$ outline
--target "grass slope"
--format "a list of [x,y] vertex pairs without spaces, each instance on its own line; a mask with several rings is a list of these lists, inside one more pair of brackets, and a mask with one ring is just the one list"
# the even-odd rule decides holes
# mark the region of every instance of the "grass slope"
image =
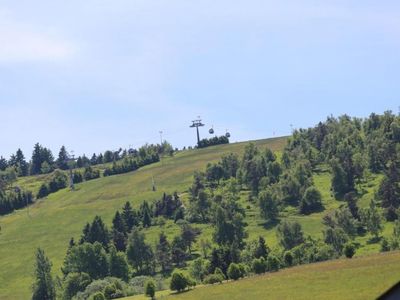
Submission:
[[[163,291],[156,294],[157,299],[174,300],[184,299],[189,300],[211,300],[215,299],[222,300],[261,299],[358,299],[374,299],[400,280],[400,252],[381,253],[352,259],[343,259],[300,266],[282,270],[278,272],[248,278],[234,282],[225,283],[221,285],[201,286],[181,294],[174,294],[169,291]],[[142,295],[124,298],[124,300],[136,300],[149,299]]]
[[[85,223],[91,221],[96,214],[101,216],[109,226],[116,210],[121,208],[124,203],[129,200],[137,207],[144,200],[154,200],[160,198],[163,192],[171,193],[175,191],[184,192],[191,184],[193,172],[199,169],[204,169],[208,162],[219,160],[222,154],[231,152],[242,153],[247,143],[236,143],[211,147],[204,149],[181,152],[170,158],[164,158],[162,162],[150,165],[130,173],[103,178],[79,184],[74,192],[65,189],[51,195],[47,198],[39,201],[27,209],[23,209],[6,216],[0,217],[0,225],[2,229],[0,233],[0,299],[26,299],[30,298],[33,270],[34,254],[36,247],[42,247],[53,263],[53,270],[55,274],[59,274],[69,239],[73,237],[78,238]],[[276,151],[282,150],[287,138],[276,138],[272,139],[255,141],[257,145],[263,147],[267,146]],[[28,177],[23,179],[27,186],[37,188],[44,179],[42,175],[37,177]],[[249,231],[256,236],[259,232],[265,234],[265,230],[255,221],[251,221]],[[148,230],[148,239],[155,241],[160,230],[158,226]],[[176,225],[167,223],[163,230],[168,234],[173,234],[179,230]],[[151,180],[153,176],[157,186],[157,192],[151,192]],[[211,232],[209,228],[202,233],[207,236]]]

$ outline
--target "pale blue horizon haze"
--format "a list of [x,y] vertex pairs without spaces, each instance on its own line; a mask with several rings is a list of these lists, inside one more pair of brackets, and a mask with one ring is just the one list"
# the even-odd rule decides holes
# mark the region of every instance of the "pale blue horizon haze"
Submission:
[[160,141],[159,130],[163,131],[163,137],[177,147],[195,145],[195,131],[188,125],[199,115],[207,125],[201,129],[201,137],[209,137],[208,130],[213,124],[216,134],[224,134],[226,129],[230,130],[232,142],[288,135],[291,131],[290,123],[296,128],[313,126],[330,115],[337,116],[345,113],[357,117],[366,117],[372,112],[381,113],[387,110],[397,113],[400,105],[400,1],[320,1],[302,0],[174,1],[125,0],[49,1],[2,0],[0,4],[0,111],[1,121],[0,155],[8,157],[20,147],[29,160],[36,142],[50,148],[56,157],[62,144],[79,155],[97,153],[110,149],[137,147],[145,143],[156,143]]

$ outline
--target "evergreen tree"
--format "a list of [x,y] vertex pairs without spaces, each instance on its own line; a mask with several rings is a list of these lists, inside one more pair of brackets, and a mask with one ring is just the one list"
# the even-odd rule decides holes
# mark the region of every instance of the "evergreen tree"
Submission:
[[127,231],[130,232],[134,226],[138,226],[139,224],[137,213],[133,210],[131,205],[130,202],[127,201],[124,206],[123,209],[122,213],[122,217],[127,228]]
[[254,256],[257,258],[263,257],[265,259],[267,258],[269,251],[269,249],[265,242],[265,240],[264,238],[260,236],[258,240],[257,248],[255,250]]
[[171,268],[172,263],[171,252],[171,247],[167,239],[167,236],[162,232],[159,237],[159,241],[156,247],[156,257],[159,265],[160,265],[162,273],[164,273],[170,270]]
[[113,224],[112,229],[112,233],[113,243],[117,250],[120,251],[124,251],[126,250],[127,238],[127,231],[126,226],[123,219],[120,214],[118,210],[114,217],[112,222]]
[[140,207],[140,214],[142,218],[142,222],[144,228],[149,227],[151,226],[152,218],[152,212],[150,207],[147,201],[143,201],[142,205]]
[[0,156],[0,171],[2,171],[6,170],[7,166],[8,168],[8,163],[6,159],[4,157]]
[[395,212],[398,207],[399,207],[400,203],[400,173],[398,164],[394,161],[389,161],[388,166],[383,179],[379,187],[377,195],[378,199],[381,200],[382,207],[385,209],[386,218],[390,221],[394,220],[397,216]]
[[67,151],[64,145],[60,148],[60,149],[58,157],[56,162],[58,167],[59,168],[63,170],[67,170],[68,168],[68,162],[69,156]]
[[191,254],[191,245],[196,241],[197,237],[199,234],[200,233],[199,230],[194,228],[188,224],[183,224],[181,228],[181,236],[189,251],[189,254]]
[[49,259],[45,255],[44,251],[39,248],[36,253],[35,274],[35,281],[33,285],[33,291],[32,300],[55,300],[56,296],[55,287],[51,273],[51,263]]

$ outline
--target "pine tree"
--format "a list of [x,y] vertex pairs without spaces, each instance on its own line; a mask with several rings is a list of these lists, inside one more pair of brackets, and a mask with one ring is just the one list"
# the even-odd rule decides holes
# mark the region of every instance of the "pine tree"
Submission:
[[127,201],[125,204],[121,215],[127,228],[127,231],[130,232],[134,226],[138,226],[139,225],[137,213],[133,210],[131,205],[130,202]]
[[35,281],[33,285],[33,291],[32,300],[55,300],[56,296],[55,287],[51,273],[51,263],[49,259],[45,255],[44,251],[39,248],[36,253],[35,274]]
[[113,219],[112,224],[113,222],[112,233],[113,243],[117,250],[120,251],[124,251],[126,250],[127,238],[127,231],[125,223],[120,214],[118,210]]
[[168,272],[171,268],[172,263],[171,254],[171,247],[167,239],[167,236],[162,232],[159,237],[159,241],[156,247],[156,256],[158,263],[160,266],[163,273]]
[[56,162],[58,167],[59,168],[63,170],[67,170],[68,168],[68,162],[69,156],[67,151],[64,145],[60,149],[58,157]]

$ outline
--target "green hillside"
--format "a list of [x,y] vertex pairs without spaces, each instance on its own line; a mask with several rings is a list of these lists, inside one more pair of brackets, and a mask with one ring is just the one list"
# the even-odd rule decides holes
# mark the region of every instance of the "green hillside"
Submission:
[[[54,273],[59,274],[70,237],[79,238],[83,227],[87,222],[91,221],[96,214],[101,216],[109,225],[116,210],[121,208],[126,201],[131,201],[134,206],[139,206],[143,200],[154,200],[160,198],[163,192],[171,193],[175,191],[182,193],[191,185],[193,172],[206,166],[207,162],[216,161],[220,158],[222,154],[232,152],[241,153],[247,143],[237,143],[196,150],[191,150],[178,153],[173,157],[163,158],[161,162],[147,166],[135,172],[102,178],[78,184],[75,192],[65,189],[50,195],[27,209],[20,210],[9,215],[0,217],[0,225],[2,229],[0,235],[0,299],[27,299],[31,293],[30,289],[32,282],[34,255],[35,249],[39,246],[43,248],[53,263]],[[269,147],[275,151],[282,150],[286,142],[286,138],[267,139],[254,142],[261,147]],[[38,187],[44,176],[22,178],[27,185],[33,187]],[[155,240],[159,231],[159,227],[153,227],[148,230],[147,238]],[[254,231],[254,236],[264,230],[254,221],[249,225],[249,231]],[[164,230],[167,234],[178,231],[178,226],[167,223]],[[157,192],[151,191],[151,182],[153,176],[157,186]],[[204,230],[202,234],[209,234],[211,230]]]
[[[234,282],[230,282],[219,285],[197,287],[193,290],[180,294],[174,294],[168,291],[161,292],[156,295],[158,299],[173,300],[177,299],[194,300],[211,300],[216,299],[220,300],[261,299],[358,299],[374,299],[400,280],[400,252],[391,252],[389,253],[371,255],[358,258],[337,260],[294,267],[265,275],[255,276]],[[142,296],[127,297],[123,300],[140,300],[149,299]]]
[[[34,253],[37,247],[43,248],[53,264],[53,275],[61,275],[60,270],[70,238],[79,239],[84,225],[92,220],[95,215],[100,215],[109,227],[116,210],[121,208],[126,201],[130,201],[134,207],[139,207],[143,200],[153,201],[160,198],[164,192],[171,193],[177,191],[184,202],[188,199],[187,190],[192,183],[194,170],[204,170],[208,162],[217,162],[223,154],[232,152],[242,154],[247,143],[236,143],[180,152],[171,157],[166,157],[160,162],[146,166],[134,172],[101,178],[76,185],[76,191],[65,189],[51,195],[26,209],[20,210],[0,218],[1,231],[0,236],[0,299],[28,299],[31,293]],[[218,293],[224,293],[231,286],[237,286],[240,290],[242,284],[249,284],[242,289],[256,290],[254,286],[265,286],[258,282],[265,278],[272,281],[277,298],[290,288],[293,294],[299,286],[303,285],[302,276],[315,275],[312,268],[319,266],[340,270],[339,266],[344,266],[348,262],[332,262],[284,270],[272,275],[244,280],[234,284],[210,288],[210,295],[207,288],[201,288],[178,297],[186,300],[186,296],[200,299],[212,296],[219,298]],[[306,236],[321,238],[323,229],[322,218],[328,212],[342,205],[343,201],[335,200],[331,193],[331,176],[328,165],[320,164],[313,174],[314,185],[321,192],[324,211],[301,216],[296,208],[287,206],[280,214],[280,218],[295,220],[300,223]],[[253,240],[261,236],[265,238],[269,247],[276,248],[277,240],[275,227],[265,227],[265,221],[260,216],[260,211],[257,203],[248,201],[249,192],[244,190],[239,200],[246,211],[246,230],[249,235],[248,239]],[[394,272],[398,265],[384,262],[386,257],[399,258],[395,255],[381,256],[376,265],[383,264],[382,272],[391,273],[390,281],[381,280],[381,285],[375,288],[366,280],[353,283],[359,287],[371,288],[370,292],[379,293],[399,276]],[[359,184],[359,189],[362,193],[358,205],[363,208],[368,206],[383,175],[368,174],[368,178]],[[164,231],[170,240],[180,232],[180,227],[169,219],[164,226],[152,226],[144,230],[147,239],[154,247],[160,232]],[[354,241],[357,246],[356,256],[362,256],[379,251],[380,246],[378,242],[371,242],[371,234],[358,235]],[[259,140],[254,142],[260,149],[268,147],[280,157],[288,139],[282,138]],[[336,282],[336,286],[340,285],[343,290],[327,295],[333,298],[345,294],[353,288],[346,284],[348,278],[352,278],[358,271],[356,262],[362,262],[366,260],[355,260],[354,268],[349,267],[350,271],[343,273],[343,284]],[[36,189],[46,178],[43,176],[19,178],[19,185]],[[196,224],[195,227],[202,229],[201,237],[211,240],[212,228],[209,224]],[[383,236],[391,236],[393,223],[384,222]],[[325,280],[311,292],[316,293],[324,287]],[[156,183],[157,191],[152,192],[152,177]],[[261,289],[255,292],[253,298],[257,299],[257,293],[269,293]],[[299,279],[287,280],[291,276],[301,276]],[[195,245],[193,251],[198,253],[199,246]],[[314,294],[304,294],[304,298]],[[301,270],[305,270],[304,275],[300,274]],[[283,277],[285,282],[280,282]]]

